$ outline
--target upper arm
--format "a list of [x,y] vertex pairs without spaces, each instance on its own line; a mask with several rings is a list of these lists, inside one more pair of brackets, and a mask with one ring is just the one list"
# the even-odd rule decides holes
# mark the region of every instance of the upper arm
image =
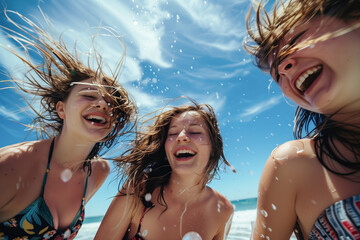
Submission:
[[110,170],[110,165],[108,161],[103,159],[100,159],[95,161],[92,164],[92,176],[91,189],[90,187],[87,193],[86,201],[89,201],[93,195],[97,192],[104,182],[109,174]]
[[123,239],[128,229],[131,222],[136,205],[136,200],[134,196],[129,194],[123,195],[119,193],[115,196],[106,213],[102,221],[94,239],[97,240],[101,240],[105,239],[109,240],[114,239]]
[[20,157],[17,155],[19,155],[15,148],[10,146],[6,147],[0,149],[0,193],[1,191],[0,198],[0,213],[3,208],[15,197],[20,188],[20,183],[21,185],[23,179],[19,173],[20,167],[15,165]]
[[260,179],[258,195],[257,212],[257,216],[254,231],[254,239],[263,239],[268,236],[271,239],[289,239],[294,228],[297,216],[295,208],[297,187],[300,182],[298,176],[300,172],[301,175],[301,159],[298,159],[296,148],[294,146],[298,143],[294,142],[289,142],[279,147],[273,151],[266,163]]
[[[221,206],[221,210],[220,212],[222,216],[220,218],[219,228],[218,232],[214,238],[215,240],[219,239],[220,240],[226,239],[229,233],[231,227],[233,214],[234,212],[234,207],[231,202],[221,195],[220,198],[221,199],[218,204],[219,204],[223,206]],[[219,205],[217,207],[218,210],[219,206]],[[216,211],[219,212],[219,210]]]

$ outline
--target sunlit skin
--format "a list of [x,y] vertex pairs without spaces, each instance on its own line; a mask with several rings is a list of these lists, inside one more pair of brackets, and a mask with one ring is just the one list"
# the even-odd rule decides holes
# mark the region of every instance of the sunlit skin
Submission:
[[[160,205],[157,201],[159,193],[159,187],[151,194],[151,200],[155,205],[152,209],[147,212],[143,220],[141,231],[145,240],[153,240],[182,239],[186,233],[195,232],[199,234],[203,240],[218,239],[222,239],[229,233],[225,231],[225,226],[231,217],[233,212],[233,206],[223,195],[208,187],[203,188],[199,183],[211,153],[211,142],[206,124],[198,112],[193,111],[180,114],[173,119],[170,124],[165,145],[166,154],[173,172],[172,172],[169,183],[164,187],[164,197],[168,207],[166,211],[164,206]],[[131,239],[137,231],[141,215],[144,207],[138,198],[133,195],[115,197],[105,216],[94,239],[123,239],[127,231],[129,232],[127,239]],[[181,158],[175,155],[179,150],[192,153]]]
[[[68,228],[80,208],[85,185],[86,173],[82,169],[83,164],[95,143],[103,139],[111,130],[110,114],[111,110],[104,98],[99,93],[98,89],[92,85],[76,84],[72,87],[70,94],[66,100],[58,103],[56,107],[59,117],[65,121],[61,132],[56,138],[49,172],[45,188],[44,197],[53,217],[54,227],[58,229]],[[16,215],[40,196],[41,189],[48,159],[51,139],[20,143],[5,147],[0,149],[0,223]],[[89,178],[85,200],[87,202],[100,187],[108,175],[110,168],[108,161],[99,158],[92,162],[92,174]],[[106,124],[92,124],[84,118],[90,114],[100,116],[106,120]],[[61,177],[65,170],[71,176],[67,179]],[[81,83],[91,83],[93,79],[89,79]]]
[[[284,143],[274,150],[267,161],[260,180],[258,196],[258,212],[254,232],[254,239],[289,239],[297,221],[306,240],[316,220],[325,209],[336,202],[355,195],[360,194],[360,183],[352,180],[360,178],[359,171],[349,179],[334,174],[329,171],[318,161],[314,149],[314,141],[309,138]],[[359,28],[341,36],[325,40],[314,45],[303,48],[290,55],[278,66],[279,79],[275,74],[274,68],[272,72],[273,79],[278,79],[279,85],[285,95],[304,108],[312,111],[329,115],[341,109],[341,113],[333,117],[339,121],[360,125],[359,119],[351,117],[360,110],[359,94],[360,84],[359,78],[360,74],[360,32]],[[347,23],[334,18],[324,17],[321,24],[321,18],[312,19],[308,24],[301,25],[285,36],[282,46],[291,42],[293,38],[304,32],[295,43],[297,45],[322,36],[327,33],[358,23],[360,21]],[[302,92],[296,87],[296,82],[301,74],[314,67],[321,65],[322,71],[312,84]],[[356,161],[352,152],[335,140],[334,144],[348,161]],[[337,171],[343,173],[348,171],[328,157],[324,156],[325,163]],[[269,58],[271,65],[273,59]]]

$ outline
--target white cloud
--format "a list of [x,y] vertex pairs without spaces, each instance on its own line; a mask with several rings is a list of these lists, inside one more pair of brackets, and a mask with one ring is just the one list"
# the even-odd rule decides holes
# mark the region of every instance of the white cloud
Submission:
[[282,96],[276,96],[266,100],[265,100],[250,107],[244,110],[244,112],[239,115],[241,119],[242,118],[246,118],[242,120],[250,120],[252,117],[257,115],[271,108],[280,103],[280,100],[284,97]]
[[[138,52],[137,54],[140,59],[149,61],[158,65],[158,66],[167,68],[171,66],[171,64],[163,58],[161,48],[161,39],[164,34],[164,27],[162,23],[164,20],[169,18],[169,14],[164,11],[160,11],[160,8],[151,5],[151,9],[148,9],[143,6],[137,11],[142,11],[142,14],[137,15],[135,10],[130,8],[128,6],[117,1],[107,1],[93,0],[99,6],[97,7],[105,10],[107,15],[104,18],[104,22],[112,26],[116,26],[128,34],[130,38],[124,37],[127,41],[129,40],[136,45]],[[154,11],[150,10],[154,9]]]
[[[1,56],[0,60],[0,64],[9,72],[11,76],[18,79],[22,77],[25,72],[26,72],[24,68],[21,60],[8,50],[6,49],[11,49],[16,50],[16,49],[15,45],[10,42],[4,35],[3,32],[0,32],[0,56]],[[18,51],[19,55],[25,58],[25,55],[21,54],[22,53]],[[20,67],[19,67],[14,70],[15,66],[22,66]]]
[[4,106],[0,106],[0,115],[4,116],[6,118],[12,119],[18,121],[22,120],[21,119],[21,115],[20,117],[19,114],[14,113],[14,111],[9,110],[5,107]]
[[181,0],[176,0],[177,4],[181,6],[192,18],[195,24],[197,24],[201,27],[219,35],[230,36],[239,36],[238,29],[234,28],[231,19],[226,18],[226,15],[223,10],[222,6],[211,3],[207,1],[199,0],[189,0],[185,1]]

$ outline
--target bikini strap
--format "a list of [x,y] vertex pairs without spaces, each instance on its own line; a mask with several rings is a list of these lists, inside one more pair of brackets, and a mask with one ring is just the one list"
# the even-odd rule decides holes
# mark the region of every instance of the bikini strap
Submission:
[[50,170],[50,164],[52,156],[54,146],[54,142],[55,138],[52,139],[54,140],[52,140],[50,148],[48,157],[48,161],[46,171],[44,178],[41,192],[41,196],[43,196],[44,191],[48,175],[48,173]]
[[83,198],[85,199],[87,189],[88,181],[88,175],[86,175],[86,179],[84,191]]
[[144,208],[142,214],[139,224],[138,228],[137,233],[140,233],[141,226],[143,221],[143,219],[145,215],[147,208]]

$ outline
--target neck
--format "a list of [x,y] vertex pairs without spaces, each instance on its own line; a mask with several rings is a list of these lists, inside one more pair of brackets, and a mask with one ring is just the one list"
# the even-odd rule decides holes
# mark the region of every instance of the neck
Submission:
[[82,168],[83,164],[93,147],[94,147],[95,143],[83,142],[78,142],[74,140],[74,139],[63,134],[59,134],[55,140],[53,152],[52,157],[52,161],[53,161],[62,167],[74,171],[76,171]]
[[173,173],[172,174],[169,181],[169,182],[165,187],[166,195],[170,194],[171,196],[179,201],[183,202],[187,202],[200,196],[204,189],[201,183],[199,178],[197,178],[189,176],[179,176]]

